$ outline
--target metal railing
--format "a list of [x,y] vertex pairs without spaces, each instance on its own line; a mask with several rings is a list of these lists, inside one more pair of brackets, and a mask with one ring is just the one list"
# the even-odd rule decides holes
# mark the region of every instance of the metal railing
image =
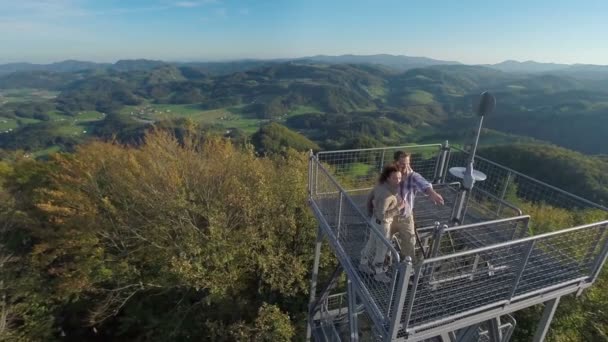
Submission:
[[[483,182],[477,182],[466,198],[466,209],[460,221],[454,220],[455,208],[463,193],[456,179],[447,172],[452,166],[464,166],[469,154],[459,149],[448,150],[438,145],[424,145],[342,151],[322,152],[310,157],[309,186],[311,205],[335,253],[365,306],[365,315],[373,324],[378,335],[399,338],[425,331],[502,306],[529,300],[574,284],[589,284],[595,281],[608,255],[608,209],[562,190],[480,157],[475,157],[475,169],[485,173],[488,178]],[[412,168],[434,183],[434,187],[446,200],[446,206],[437,207],[424,195],[418,195],[413,209],[417,228],[431,256],[414,266],[400,261],[398,253],[380,231],[369,223],[365,213],[365,199],[377,179],[383,165],[392,160],[392,154],[400,149],[412,153]],[[580,226],[572,228],[561,222],[546,228],[554,232],[532,236],[534,216],[521,214],[534,206],[544,206],[581,211],[599,211],[601,215],[577,215]],[[387,267],[392,282],[384,284],[357,270],[361,251],[369,237],[379,238],[389,251]],[[408,280],[413,273],[412,285],[408,286]],[[583,222],[595,218],[597,222]]]
[[451,254],[510,241],[526,237],[528,234],[528,227],[530,219],[529,215],[523,215],[510,218],[494,220],[464,225],[458,225],[450,227],[446,226],[436,226],[432,233],[432,243],[430,257],[432,258],[438,256]]
[[333,177],[346,189],[350,191],[354,191],[358,189],[368,189],[374,186],[377,182],[379,174],[384,166],[393,163],[394,153],[398,151],[403,151],[412,155],[410,161],[412,168],[428,180],[432,180],[439,177],[439,161],[442,155],[441,144],[430,144],[428,145],[403,146],[350,150],[330,151],[317,153],[317,158],[319,162],[330,167]]
[[[602,206],[551,185],[479,156],[475,156],[474,169],[480,171],[487,175],[487,179],[482,182],[476,182],[474,187],[503,200],[513,202],[516,206],[519,202],[542,203],[559,208],[572,209],[597,209],[608,212],[608,208]],[[455,147],[451,147],[448,158],[447,169],[456,166],[464,166],[469,157],[469,153]],[[459,180],[446,171],[444,181],[456,181]],[[504,208],[499,207],[495,209],[499,212]]]
[[600,271],[608,253],[608,221],[605,221],[492,245],[462,252],[444,255],[425,260],[417,267],[414,282],[409,294],[405,310],[401,318],[402,328],[399,335],[404,336],[408,332],[425,329],[459,318],[469,316],[493,306],[500,306],[532,296],[544,290],[574,282],[592,282]]
[[[370,310],[370,315],[377,325],[383,327],[387,324],[390,314],[390,304],[394,295],[396,284],[396,267],[400,260],[399,255],[395,249],[379,230],[374,226],[370,224],[369,219],[362,211],[322,164],[313,156],[310,160],[311,177],[315,178],[315,186],[311,193],[311,206],[329,239],[330,244],[334,250],[344,270],[351,278],[366,305]],[[369,238],[379,240],[388,250],[390,257],[387,265],[388,273],[393,279],[388,283],[375,281],[373,276],[359,271],[358,267],[361,257],[361,251]]]

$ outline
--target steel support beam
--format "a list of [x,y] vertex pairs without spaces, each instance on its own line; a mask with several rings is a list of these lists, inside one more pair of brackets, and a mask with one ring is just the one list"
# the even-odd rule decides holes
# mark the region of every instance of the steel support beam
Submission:
[[560,296],[549,301],[545,302],[545,307],[534,337],[532,342],[540,342],[544,341],[555,312],[560,300]]
[[312,322],[312,307],[315,302],[316,298],[316,292],[318,273],[320,260],[320,256],[322,244],[323,234],[321,227],[319,226],[317,233],[317,236],[315,248],[314,261],[312,273],[311,282],[309,301],[309,311],[307,329],[306,337],[306,341],[310,341],[311,336]]
[[353,287],[352,281],[349,278],[347,281],[347,290],[348,310],[350,334],[350,342],[358,342],[359,338],[358,331],[358,325],[356,309],[357,305],[356,300],[356,293]]
[[488,332],[489,338],[491,342],[502,342],[502,337],[503,339],[502,333],[500,327],[501,325],[500,320],[500,316],[498,316],[488,321]]

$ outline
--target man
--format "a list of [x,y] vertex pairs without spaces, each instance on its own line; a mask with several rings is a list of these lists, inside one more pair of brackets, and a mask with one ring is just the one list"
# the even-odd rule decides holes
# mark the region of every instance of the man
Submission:
[[399,195],[405,201],[405,206],[395,218],[392,223],[391,228],[391,236],[398,232],[402,258],[409,256],[415,261],[415,249],[416,237],[413,214],[414,200],[417,193],[421,191],[427,194],[434,203],[443,205],[444,201],[441,195],[434,191],[431,183],[418,173],[411,168],[410,161],[411,155],[402,151],[397,151],[394,155],[394,161],[396,166],[402,173],[402,179],[399,185]]

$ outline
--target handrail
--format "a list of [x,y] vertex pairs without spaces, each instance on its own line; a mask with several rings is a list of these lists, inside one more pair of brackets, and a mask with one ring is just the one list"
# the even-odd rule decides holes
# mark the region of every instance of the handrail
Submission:
[[464,229],[482,226],[484,226],[503,223],[511,221],[517,221],[521,219],[527,218],[529,221],[530,217],[529,215],[522,215],[513,217],[494,220],[490,221],[486,221],[469,224],[463,225],[452,226],[445,229],[444,232],[449,232]]
[[494,249],[511,246],[512,245],[540,239],[548,237],[567,233],[588,228],[597,226],[608,225],[608,220],[578,226],[553,232],[546,233],[534,236],[522,238],[502,243],[500,243],[461,252],[440,256],[435,257],[423,260],[422,264],[427,264],[448,259],[461,257],[472,254],[483,252]]
[[414,148],[440,147],[443,145],[439,144],[426,144],[424,145],[407,145],[387,147],[378,147],[374,148],[356,149],[337,150],[327,151],[321,151],[317,152],[317,156],[324,154],[337,153],[347,152],[351,152],[355,153],[356,152],[367,151],[386,150]]

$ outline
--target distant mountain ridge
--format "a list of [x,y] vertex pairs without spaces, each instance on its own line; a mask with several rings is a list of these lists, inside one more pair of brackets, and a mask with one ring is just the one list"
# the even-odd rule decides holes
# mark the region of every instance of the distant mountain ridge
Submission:
[[67,60],[48,64],[18,63],[0,64],[0,74],[4,74],[25,71],[39,71],[62,72],[73,72],[94,69],[104,68],[112,65],[108,63],[99,63],[74,60]]
[[309,61],[333,64],[376,64],[390,67],[400,71],[417,68],[440,65],[463,64],[459,62],[439,60],[425,57],[415,57],[400,55],[381,54],[371,55],[349,55],[330,56],[326,55],[319,55],[308,57],[303,57],[295,60],[298,61]]
[[517,61],[513,60],[507,60],[500,63],[495,64],[486,66],[506,72],[532,73],[541,72],[546,72],[560,70],[565,69],[571,66],[567,64],[547,63],[536,62],[531,60],[522,62]]
[[[38,71],[59,72],[71,72],[106,69],[122,72],[131,71],[146,71],[165,65],[195,67],[210,74],[228,74],[286,62],[293,62],[305,64],[366,64],[387,67],[399,72],[417,68],[451,65],[467,65],[460,62],[434,59],[426,57],[416,57],[401,55],[382,54],[368,55],[357,55],[348,54],[335,56],[329,55],[321,55],[293,58],[271,59],[246,59],[227,61],[203,62],[172,62],[144,59],[120,60],[114,63],[101,63],[73,60],[67,60],[48,64],[16,63],[0,64],[0,75],[16,72]],[[608,65],[544,63],[529,60],[521,62],[513,60],[507,60],[500,63],[492,64],[476,64],[485,67],[510,73],[530,74],[539,73],[548,73],[590,79],[603,79],[608,77]]]

